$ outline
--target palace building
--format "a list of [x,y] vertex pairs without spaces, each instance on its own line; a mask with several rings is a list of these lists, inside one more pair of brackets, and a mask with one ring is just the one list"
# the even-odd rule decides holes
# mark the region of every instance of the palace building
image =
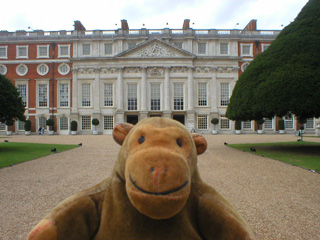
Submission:
[[[54,129],[57,134],[70,134],[71,121],[78,122],[78,134],[91,134],[94,129],[103,134],[110,134],[115,124],[123,122],[135,123],[147,117],[159,116],[176,119],[181,122],[191,131],[209,134],[214,127],[221,133],[234,133],[234,122],[226,118],[225,114],[232,91],[239,77],[256,55],[265,51],[281,30],[257,30],[256,20],[251,20],[243,30],[229,29],[204,29],[198,30],[190,28],[190,20],[186,19],[181,29],[130,29],[127,20],[121,20],[121,28],[114,30],[99,30],[87,31],[80,21],[75,21],[73,31],[52,31],[48,32],[40,30],[8,32],[0,30],[0,74],[4,75],[16,85],[26,107],[25,115],[31,120],[32,132],[36,132],[41,127],[45,127],[47,118],[53,118],[55,122]],[[24,132],[24,122],[17,121],[13,127],[0,124],[0,134],[10,130],[17,134]],[[263,126],[264,132],[274,132],[278,130],[276,119],[267,119]],[[285,117],[286,130],[294,132],[299,127],[294,117]],[[248,121],[241,124],[244,132],[253,132],[257,130],[257,123]],[[306,126],[307,131],[314,132],[315,124],[314,119],[308,119]],[[219,123],[216,127],[210,122],[212,118],[219,118]],[[91,126],[94,118],[99,120],[99,125]]]

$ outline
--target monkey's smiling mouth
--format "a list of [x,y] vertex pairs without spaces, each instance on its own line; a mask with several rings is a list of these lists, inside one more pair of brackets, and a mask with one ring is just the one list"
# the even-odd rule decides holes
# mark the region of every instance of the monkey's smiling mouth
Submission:
[[174,189],[162,192],[153,192],[147,191],[140,187],[135,183],[137,182],[132,180],[131,175],[129,175],[131,183],[140,191],[147,194],[159,196],[163,196],[168,195],[172,193],[177,192],[183,188],[188,184],[188,180],[186,181],[180,186]]

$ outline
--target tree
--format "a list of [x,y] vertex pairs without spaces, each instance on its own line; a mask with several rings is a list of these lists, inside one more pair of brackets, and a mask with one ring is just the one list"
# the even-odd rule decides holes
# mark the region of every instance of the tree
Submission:
[[310,0],[304,7],[294,21],[285,28],[272,43],[268,49],[255,58],[240,77],[234,89],[226,115],[229,119],[236,120],[257,120],[264,117],[271,118],[275,116],[283,116],[289,113],[294,114],[300,118],[320,117],[320,38],[320,0]]
[[7,121],[11,121],[14,119],[18,119],[22,121],[25,121],[25,117],[24,113],[25,111],[25,107],[23,104],[22,99],[19,95],[19,93],[16,87],[4,76],[0,74],[0,122],[4,123]]

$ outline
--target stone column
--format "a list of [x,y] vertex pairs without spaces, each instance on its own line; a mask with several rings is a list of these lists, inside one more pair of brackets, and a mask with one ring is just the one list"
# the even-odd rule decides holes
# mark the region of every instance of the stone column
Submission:
[[147,111],[147,79],[146,81],[147,75],[146,73],[147,67],[142,66],[141,68],[140,66],[141,72],[141,111]]
[[163,68],[165,69],[164,87],[164,109],[163,107],[164,113],[164,117],[171,118],[170,103],[171,98],[170,89],[170,68],[171,67],[167,66]]
[[192,131],[196,128],[195,125],[196,119],[194,107],[194,98],[195,94],[194,94],[196,90],[193,77],[193,71],[194,67],[193,66],[189,66],[188,69],[188,80],[187,85],[188,97],[187,101],[188,105],[186,119],[186,127],[190,130],[188,131]]
[[73,114],[77,114],[78,112],[78,98],[80,97],[78,93],[78,69],[74,69],[76,68],[72,69],[73,74],[72,85],[72,102],[71,113]]
[[115,124],[117,124],[125,122],[124,119],[124,96],[123,77],[123,71],[124,67],[118,67],[117,70],[118,70],[117,87],[116,93],[117,103],[117,108],[115,118]]
[[[218,68],[214,67],[211,69],[212,73],[211,84],[211,89],[209,89],[209,92],[211,107],[210,113],[209,122],[214,118],[219,118],[218,108],[218,104],[219,106],[217,95],[218,97],[217,74],[217,69]],[[208,124],[210,125],[212,131],[214,129],[214,125],[212,124]]]
[[99,67],[94,70],[95,72],[95,76],[93,97],[93,104],[94,108],[93,113],[96,114],[100,114],[100,69]]

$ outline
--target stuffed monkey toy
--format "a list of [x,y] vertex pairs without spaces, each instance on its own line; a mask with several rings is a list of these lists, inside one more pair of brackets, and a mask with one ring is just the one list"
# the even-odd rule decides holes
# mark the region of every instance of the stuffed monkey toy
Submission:
[[199,239],[222,240],[255,240],[253,233],[231,204],[226,201],[220,194],[201,180],[197,166],[197,156],[205,152],[207,147],[207,143],[204,137],[198,134],[190,134],[186,128],[177,121],[165,118],[148,118],[141,121],[135,126],[127,123],[123,123],[116,126],[113,131],[114,140],[121,145],[120,151],[111,176],[97,185],[81,192],[65,200],[50,212],[28,235],[28,240],[113,240],[122,239],[136,240],[147,239],[154,240],[173,239],[194,240]]

